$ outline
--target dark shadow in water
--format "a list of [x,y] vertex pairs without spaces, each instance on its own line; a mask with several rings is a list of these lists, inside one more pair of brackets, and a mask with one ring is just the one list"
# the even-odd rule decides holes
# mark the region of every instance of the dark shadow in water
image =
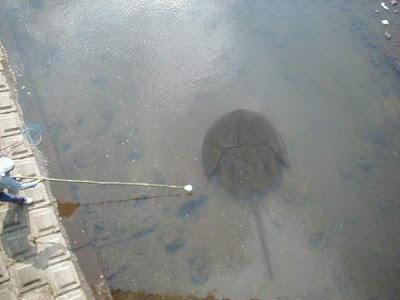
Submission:
[[207,256],[205,254],[201,255],[193,256],[185,260],[188,263],[190,267],[190,274],[191,280],[194,285],[201,285],[205,284],[208,280],[210,275],[210,271],[208,267],[209,264],[207,262]]
[[149,227],[146,227],[141,229],[133,234],[132,233],[131,239],[137,239],[148,236],[150,234],[155,231],[156,227],[157,226],[153,226]]
[[41,1],[35,0],[37,1],[32,1],[31,5],[33,9],[38,9],[36,10],[41,9],[43,8],[43,2]]
[[270,279],[273,280],[273,275],[267,241],[267,231],[262,221],[261,208],[262,200],[270,189],[276,187],[285,169],[289,167],[289,160],[285,145],[281,136],[273,124],[262,115],[247,110],[241,109],[226,114],[218,118],[209,129],[204,138],[202,152],[203,165],[206,176],[210,179],[216,179],[233,198],[248,202],[255,217],[258,234],[260,238],[267,271]]
[[309,247],[312,248],[320,248],[320,247],[324,242],[326,238],[326,231],[324,230],[319,230],[311,235],[308,241]]
[[169,244],[164,245],[164,249],[166,253],[170,254],[174,254],[175,253],[179,250],[184,246],[185,242],[183,239],[175,239],[168,243]]
[[96,75],[98,76],[93,76],[91,80],[93,84],[97,86],[98,87],[103,87],[107,84],[108,80],[108,78],[104,75]]
[[123,266],[123,267],[118,269],[117,271],[113,273],[108,276],[107,277],[107,282],[111,282],[115,281],[118,277],[118,275],[127,270],[128,267],[127,266]]
[[176,216],[180,218],[188,218],[193,219],[197,217],[199,209],[207,203],[207,196],[204,194],[199,196],[194,199],[188,201],[181,205],[176,213]]
[[[139,201],[143,200],[164,198],[175,197],[189,197],[193,195],[193,193],[178,193],[174,194],[154,195],[143,195],[136,197],[127,199],[111,200],[99,202],[83,203],[76,203],[69,201],[58,201],[58,205],[59,213],[61,217],[67,218],[71,217],[74,212],[81,206],[85,207],[102,205],[114,203],[122,203],[134,201]],[[120,245],[128,243],[135,239],[142,238],[150,234],[156,230],[157,224],[156,226],[146,227],[132,233],[130,237],[122,239],[118,239],[105,243],[101,243],[100,245],[96,245],[92,242],[89,242],[78,247],[71,249],[75,251],[88,246],[94,246],[97,248],[107,247],[108,246],[118,244]],[[184,245],[178,240],[174,240],[164,248],[167,253],[173,253],[179,250]],[[95,230],[105,231],[103,227],[97,226]]]
[[71,217],[74,212],[81,206],[93,206],[109,204],[116,203],[122,203],[126,202],[135,201],[164,198],[177,197],[183,197],[192,196],[192,193],[177,193],[175,194],[153,195],[142,195],[137,197],[126,199],[110,200],[98,202],[82,203],[77,203],[70,201],[58,201],[58,208],[60,216],[67,218]]

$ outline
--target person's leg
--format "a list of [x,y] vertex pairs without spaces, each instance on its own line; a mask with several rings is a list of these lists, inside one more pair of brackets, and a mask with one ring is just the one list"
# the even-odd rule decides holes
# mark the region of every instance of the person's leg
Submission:
[[4,192],[0,192],[0,201],[5,202],[10,202],[18,204],[24,204],[26,199],[23,197],[16,195],[9,194]]

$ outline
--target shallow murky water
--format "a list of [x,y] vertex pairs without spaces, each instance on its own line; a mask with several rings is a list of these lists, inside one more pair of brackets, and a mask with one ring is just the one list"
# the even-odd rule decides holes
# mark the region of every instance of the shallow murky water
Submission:
[[[372,60],[371,56],[375,50],[358,30],[356,19],[344,1],[330,2],[304,0],[293,3],[282,1],[134,1],[122,0],[78,1],[4,0],[0,9],[0,33],[19,83],[18,88],[26,120],[44,124],[48,134],[43,138],[54,143],[59,161],[49,161],[49,170],[60,166],[68,178],[110,181],[133,181],[178,184],[192,183],[196,189],[192,197],[173,196],[162,198],[152,198],[171,191],[75,185],[70,187],[75,199],[64,199],[84,203],[144,197],[150,199],[95,206],[80,205],[76,213],[82,221],[85,231],[96,250],[104,273],[111,289],[203,296],[212,290],[216,297],[236,299],[273,299],[279,297],[315,299],[364,299],[368,297],[400,297],[400,229],[399,225],[400,163],[400,103],[398,85],[399,76],[387,66],[387,62]],[[273,280],[268,278],[254,216],[248,203],[234,199],[205,177],[201,160],[202,140],[210,125],[221,115],[242,107],[264,114],[279,130],[286,144],[291,165],[280,182],[263,200],[261,215],[268,240]],[[33,108],[40,108],[41,120],[30,114]]]

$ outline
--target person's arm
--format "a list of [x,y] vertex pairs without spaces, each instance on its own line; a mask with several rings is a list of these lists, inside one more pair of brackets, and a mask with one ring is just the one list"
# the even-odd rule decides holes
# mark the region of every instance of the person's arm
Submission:
[[19,190],[23,190],[35,187],[36,185],[42,181],[42,179],[39,179],[35,181],[27,183],[22,183],[13,178],[8,176],[4,176],[1,180],[3,184],[8,190],[12,190],[16,191]]

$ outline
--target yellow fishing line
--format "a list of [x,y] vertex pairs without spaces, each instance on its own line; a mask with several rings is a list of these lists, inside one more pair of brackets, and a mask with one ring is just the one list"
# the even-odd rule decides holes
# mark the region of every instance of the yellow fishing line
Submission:
[[46,177],[26,176],[19,175],[17,176],[13,176],[23,179],[41,179],[49,181],[61,182],[76,183],[90,184],[103,185],[123,185],[138,186],[155,187],[166,188],[183,189],[186,191],[191,192],[193,189],[192,185],[189,184],[184,186],[171,185],[161,184],[143,183],[125,182],[108,182],[100,181],[84,180],[68,179],[50,178]]

